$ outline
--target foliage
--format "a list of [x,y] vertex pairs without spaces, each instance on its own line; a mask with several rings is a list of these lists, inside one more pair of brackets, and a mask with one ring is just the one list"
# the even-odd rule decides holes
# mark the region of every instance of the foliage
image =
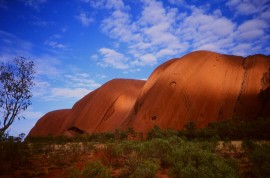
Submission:
[[254,177],[263,178],[270,177],[270,145],[269,143],[261,144],[257,144],[253,142],[249,141],[247,142],[245,142],[244,145],[247,150],[248,154],[248,156],[252,164],[252,172]]
[[168,138],[172,136],[175,136],[176,134],[176,132],[172,130],[169,129],[165,130],[160,129],[158,126],[155,126],[148,132],[147,137],[148,139],[161,138]]
[[95,162],[90,162],[87,164],[82,172],[82,177],[87,178],[109,178],[111,177],[110,172],[110,171],[107,167],[103,166],[101,162],[97,161]]
[[80,170],[76,169],[78,168],[72,167],[68,169],[65,173],[66,174],[65,177],[70,178],[78,178],[79,177],[81,173]]
[[99,161],[95,162],[88,162],[83,169],[84,170],[79,170],[79,169],[73,166],[67,169],[61,177],[70,178],[79,178],[77,177],[86,178],[109,178],[111,177],[110,173],[111,174],[109,169],[103,165],[101,165],[103,164]]
[[194,178],[198,177],[203,178],[229,178],[238,177],[236,170],[237,169],[233,167],[224,160],[211,152],[210,150],[204,148],[198,143],[190,143],[188,142],[177,148],[170,154],[169,161],[171,165],[170,173],[171,177],[180,178]]
[[29,154],[28,148],[26,144],[22,142],[22,140],[24,136],[24,134],[20,134],[19,137],[15,137],[9,136],[6,134],[1,138],[0,143],[0,176],[1,178],[1,174],[7,174],[13,171],[22,165],[26,164],[27,162],[27,158]]
[[212,123],[209,124],[208,127],[200,129],[189,129],[183,130],[178,132],[178,136],[181,137],[185,137],[189,140],[198,139],[208,139],[219,138],[223,140],[234,140],[253,139],[257,139],[261,140],[270,138],[270,118],[257,118],[256,120],[252,120],[246,121],[239,119],[233,119],[228,121]]
[[109,143],[106,147],[106,152],[111,161],[109,164],[113,166],[117,165],[125,168],[122,174],[122,177],[155,177],[156,173],[160,167],[165,168],[169,168],[172,177],[179,177],[180,175],[183,177],[205,177],[238,177],[238,171],[235,163],[231,160],[224,159],[215,154],[216,143],[209,141],[188,141],[175,136],[167,138],[157,138],[145,141],[135,142],[129,141],[125,141],[121,143]]
[[34,69],[34,65],[33,61],[29,61],[22,57],[16,58],[12,62],[6,63],[2,63],[0,66],[0,114],[1,112],[0,118],[0,139],[4,135],[7,129],[9,128],[16,118],[20,119],[21,112],[26,110],[31,103],[30,100],[32,96],[31,90],[34,85],[33,78],[34,73],[35,73]]
[[138,165],[134,171],[130,176],[130,178],[155,178],[156,176],[157,170],[158,172],[159,166],[158,161],[155,159],[149,159],[145,160],[141,162]]

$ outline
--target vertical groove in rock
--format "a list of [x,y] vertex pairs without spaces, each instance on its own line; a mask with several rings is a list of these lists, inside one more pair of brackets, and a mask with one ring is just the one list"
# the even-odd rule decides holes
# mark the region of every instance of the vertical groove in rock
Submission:
[[248,76],[248,67],[246,66],[247,60],[247,58],[244,58],[242,65],[242,66],[244,70],[243,77],[242,76],[242,81],[239,93],[237,97],[237,98],[234,109],[233,114],[233,118],[237,117],[237,110],[239,103],[240,105],[240,100],[242,96],[243,91],[245,86],[246,80]]
[[102,118],[100,122],[96,128],[95,130],[97,130],[103,122],[107,120],[114,112],[115,111],[114,106],[120,96],[120,95],[116,97],[116,98],[108,108]]
[[257,116],[257,118],[261,116],[262,116],[263,113],[266,109],[268,101],[269,103],[270,98],[269,94],[270,90],[270,63],[268,67],[268,72],[265,72],[262,77],[261,80],[261,89],[259,95],[259,97],[262,103],[262,105],[259,112]]

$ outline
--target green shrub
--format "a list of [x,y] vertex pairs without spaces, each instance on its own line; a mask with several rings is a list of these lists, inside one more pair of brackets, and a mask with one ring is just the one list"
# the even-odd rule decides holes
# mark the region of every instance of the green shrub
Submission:
[[79,171],[76,167],[72,167],[68,169],[65,174],[66,174],[65,177],[68,178],[78,178],[79,177],[81,173],[80,170]]
[[27,144],[26,145],[23,141],[22,143],[23,135],[21,135],[18,137],[14,137],[6,135],[3,135],[5,136],[1,138],[0,143],[0,176],[1,178],[1,174],[5,174],[12,173],[21,166],[26,164],[28,163],[27,159],[29,155],[29,150]]
[[143,161],[139,163],[137,167],[136,167],[134,171],[130,176],[130,178],[155,178],[156,176],[156,174],[159,168],[159,164],[157,159],[150,159]]
[[229,164],[223,159],[211,152],[208,147],[202,148],[199,143],[191,143],[187,142],[187,143],[177,148],[170,154],[169,161],[171,166],[170,173],[171,177],[176,178],[231,178],[238,177],[237,171],[235,167],[232,167],[232,164]]
[[143,143],[143,148],[140,152],[140,154],[143,158],[144,159],[150,158],[159,159],[162,167],[166,167],[168,165],[168,161],[167,160],[170,153],[172,152],[173,148],[171,144],[168,140],[164,139],[156,138]]
[[98,162],[90,162],[87,164],[82,172],[82,177],[85,178],[109,178],[111,177],[110,172],[110,170],[106,167],[104,165],[103,166],[101,162],[97,161]]
[[247,142],[249,143],[245,143],[245,148],[247,149],[248,155],[249,158],[252,164],[252,172],[255,177],[261,178],[265,178],[270,177],[270,145],[269,143],[265,144],[257,144],[253,142]]
[[148,132],[147,137],[147,139],[162,138],[167,138],[172,137],[178,134],[177,133],[177,132],[170,129],[161,129],[157,126],[155,126]]

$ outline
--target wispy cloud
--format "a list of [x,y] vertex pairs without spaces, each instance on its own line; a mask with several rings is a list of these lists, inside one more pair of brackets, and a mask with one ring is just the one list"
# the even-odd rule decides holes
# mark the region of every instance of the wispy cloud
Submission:
[[[268,22],[270,19],[270,8],[266,6],[270,1],[268,0],[259,1],[251,0],[231,0],[226,4],[232,11],[232,16],[243,15],[257,15],[245,20],[239,21],[223,16],[223,9],[213,8],[209,10],[209,4],[202,7],[189,6],[188,1],[182,0],[169,0],[170,3],[176,6],[182,6],[182,10],[175,8],[156,0],[149,0],[137,2],[141,5],[142,10],[137,16],[130,12],[130,7],[125,5],[124,1],[120,0],[117,1],[118,6],[108,6],[105,0],[98,3],[89,2],[93,7],[100,8],[107,8],[111,13],[101,21],[101,29],[105,34],[118,43],[118,47],[105,48],[99,49],[99,55],[103,56],[103,63],[98,62],[99,65],[110,66],[114,68],[131,70],[137,66],[150,66],[155,64],[164,58],[178,57],[185,52],[202,49],[225,53],[235,53],[237,49],[244,49],[235,54],[243,55],[247,55],[256,51],[256,53],[262,52],[266,49],[265,45],[270,36],[268,34],[270,26]],[[112,52],[116,52],[119,46],[125,46],[124,50],[117,52],[117,58],[111,59]],[[103,49],[110,49],[110,52],[105,53]],[[253,10],[248,11],[251,5]],[[114,63],[120,61],[119,65]],[[92,56],[97,58],[97,54]]]
[[77,100],[81,98],[90,92],[97,88],[101,86],[102,85],[94,81],[90,75],[86,73],[76,73],[72,74],[63,74],[60,80],[56,78],[55,79],[57,84],[52,84],[48,82],[46,82],[42,80],[37,80],[34,82],[38,85],[34,87],[34,96],[35,96],[42,99],[46,101],[64,101],[67,99],[72,99]]
[[90,0],[83,0],[81,1],[91,4],[89,5],[95,8],[99,8],[114,9],[121,9],[125,8],[125,6],[122,0],[100,0],[96,1]]
[[59,100],[59,98],[64,99],[71,98],[75,99],[79,99],[81,98],[90,92],[91,92],[91,90],[83,88],[52,88],[51,91],[51,95],[49,96],[47,96],[47,100]]
[[242,41],[242,40],[246,41],[250,41],[255,40],[266,35],[265,32],[265,31],[269,26],[267,22],[263,20],[257,19],[254,19],[247,21],[242,24],[239,26],[237,31],[239,39]]
[[26,6],[32,7],[33,8],[37,10],[39,10],[40,6],[48,1],[46,0],[22,0]]
[[1,58],[5,57],[3,56],[8,56],[13,58],[19,56],[27,56],[27,57],[31,55],[32,47],[33,49],[33,44],[30,42],[22,39],[10,33],[0,30],[0,40],[2,45],[0,49]]
[[46,40],[44,43],[44,44],[56,49],[60,49],[64,50],[68,49],[68,46],[65,44],[52,40]]
[[35,120],[40,118],[45,114],[43,113],[38,111],[34,111],[34,110],[30,108],[30,109],[27,110],[22,113],[22,116],[23,114],[24,118],[29,119],[35,119]]
[[58,66],[61,66],[61,62],[60,61],[56,56],[49,55],[43,54],[45,55],[39,56],[40,57],[34,60],[37,73],[37,75],[45,76],[46,77],[50,78],[59,77],[62,73],[61,68]]
[[255,14],[259,12],[261,12],[269,8],[269,0],[230,0],[225,4],[228,6],[239,15],[250,15]]
[[64,76],[67,80],[68,85],[76,87],[92,88],[96,88],[101,86],[100,84],[91,79],[90,75],[86,73],[78,73],[74,75],[66,75]]
[[36,16],[31,17],[33,18],[31,21],[32,24],[36,26],[42,27],[42,28],[51,26],[55,23],[51,21],[47,21],[40,18]]
[[100,55],[102,59],[102,61],[99,61],[98,64],[104,67],[112,67],[118,69],[127,69],[129,67],[126,63],[127,59],[124,55],[112,49],[106,48],[101,48],[99,51]]
[[88,15],[86,15],[88,14],[84,12],[80,12],[80,13],[77,17],[76,15],[76,19],[80,22],[81,22],[81,24],[85,27],[87,27],[95,20],[92,18]]

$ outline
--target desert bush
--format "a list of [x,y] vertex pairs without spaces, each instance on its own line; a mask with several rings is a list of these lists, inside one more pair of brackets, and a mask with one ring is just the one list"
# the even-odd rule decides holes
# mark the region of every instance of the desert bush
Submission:
[[148,159],[139,163],[138,165],[129,177],[132,178],[155,178],[156,176],[156,174],[159,168],[159,163],[157,159]]
[[171,177],[176,178],[194,178],[198,177],[203,178],[229,178],[238,177],[237,169],[235,168],[233,164],[230,164],[210,151],[208,147],[201,147],[200,143],[187,142],[181,146],[174,149],[174,151],[170,154],[169,158],[170,166],[171,164],[170,173]]
[[111,177],[110,172],[110,170],[106,167],[104,165],[103,166],[101,162],[97,161],[95,162],[90,162],[86,165],[82,171],[82,177],[85,178],[109,178]]
[[119,167],[124,165],[123,164],[122,158],[124,157],[123,153],[123,149],[122,144],[113,143],[110,143],[106,144],[106,146],[104,150],[106,154],[106,158],[108,159],[104,160],[101,161],[105,162],[107,161],[111,166]]
[[257,144],[251,141],[249,141],[244,143],[244,146],[248,153],[248,156],[252,164],[252,173],[254,177],[263,178],[265,178],[270,177],[270,144],[268,143],[261,144]]
[[63,177],[70,178],[78,178],[80,175],[81,174],[80,169],[79,171],[76,167],[72,167],[70,168],[65,171],[65,172]]
[[173,150],[173,146],[167,139],[163,139],[157,138],[158,139],[153,139],[143,143],[143,148],[140,152],[140,154],[143,158],[144,159],[150,158],[159,159],[162,167],[166,167],[168,164],[167,162],[168,156],[172,151]]
[[258,118],[254,120],[251,120],[247,121],[242,119],[236,118],[234,118],[234,119],[222,122],[209,123],[209,124],[206,128],[198,129],[193,128],[192,124],[188,124],[184,130],[179,131],[177,135],[182,138],[184,137],[188,139],[189,140],[208,139],[219,138],[223,140],[233,140],[252,139],[256,139],[260,140],[269,139],[270,137],[270,118]]
[[13,171],[22,165],[26,164],[27,162],[27,158],[29,154],[28,147],[25,143],[22,142],[23,136],[24,135],[20,135],[19,137],[8,136],[8,134],[6,134],[1,138],[0,143],[0,175],[2,174],[6,174]]
[[127,133],[127,132],[117,129],[116,129],[114,133],[114,136],[116,140],[120,140],[121,141],[125,139],[127,139],[128,134]]
[[147,139],[162,138],[167,138],[177,135],[177,132],[170,129],[161,129],[157,126],[154,126],[147,134]]

